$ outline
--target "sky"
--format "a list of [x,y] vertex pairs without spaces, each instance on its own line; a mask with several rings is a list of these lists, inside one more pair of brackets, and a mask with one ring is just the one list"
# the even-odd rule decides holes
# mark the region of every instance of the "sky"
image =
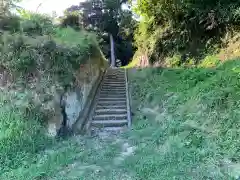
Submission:
[[59,16],[63,15],[63,11],[72,5],[76,5],[85,0],[22,0],[21,4],[20,2],[19,5],[19,6],[24,8],[24,9],[36,12],[38,6],[41,4],[41,5],[38,10],[39,13],[42,13],[51,15],[54,10],[57,14]]

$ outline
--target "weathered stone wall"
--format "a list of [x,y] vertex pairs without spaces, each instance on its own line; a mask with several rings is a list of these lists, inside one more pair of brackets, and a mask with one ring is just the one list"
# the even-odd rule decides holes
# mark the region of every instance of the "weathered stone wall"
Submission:
[[[41,75],[36,75],[31,78],[25,82],[28,86],[24,86],[18,85],[16,78],[12,74],[2,67],[0,67],[0,93],[5,95],[3,96],[9,100],[9,104],[14,108],[20,109],[20,111],[25,112],[25,110],[34,105],[33,110],[37,110],[38,113],[44,114],[47,120],[45,124],[46,124],[46,134],[53,137],[57,135],[59,131],[63,126],[66,119],[66,127],[69,129],[73,129],[75,125],[82,113],[86,113],[87,109],[86,104],[94,98],[89,95],[93,96],[91,92],[96,86],[108,65],[108,63],[103,57],[103,55],[99,54],[98,57],[86,59],[86,63],[81,65],[78,70],[74,73],[75,77],[75,82],[69,82],[73,85],[66,90],[55,82],[54,83],[46,82],[48,84],[41,83]],[[80,119],[80,125],[84,123],[84,119]]]
[[[93,88],[98,85],[97,83],[103,74],[105,70],[107,67],[107,61],[106,61],[101,58],[95,58],[88,60],[86,64],[82,65],[76,73],[76,81],[73,88],[69,89],[62,95],[64,98],[64,104],[66,116],[66,127],[71,130],[74,129],[74,125],[75,125],[77,121],[83,121],[78,123],[79,124],[83,124],[85,119],[79,119],[79,117],[82,113],[86,113],[83,111],[88,111],[88,109],[86,109],[86,105],[88,101],[93,100],[94,97],[91,97],[90,95]],[[55,117],[49,120],[48,125],[48,132],[50,136],[55,136],[61,127],[62,127],[64,119],[62,112],[61,113],[60,103],[55,103],[58,104],[55,108],[56,114],[55,112]]]

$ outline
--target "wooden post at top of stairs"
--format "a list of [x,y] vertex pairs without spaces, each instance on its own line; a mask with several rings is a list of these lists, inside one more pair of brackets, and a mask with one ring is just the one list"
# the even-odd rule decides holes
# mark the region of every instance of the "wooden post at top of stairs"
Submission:
[[116,66],[115,53],[114,40],[112,34],[110,34],[110,39],[111,53],[111,67],[115,67]]

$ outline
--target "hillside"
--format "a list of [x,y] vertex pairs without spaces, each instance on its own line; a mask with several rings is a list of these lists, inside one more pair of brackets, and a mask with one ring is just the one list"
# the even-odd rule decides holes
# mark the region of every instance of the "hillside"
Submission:
[[149,0],[143,0],[141,1],[137,1],[136,5],[133,9],[141,18],[134,34],[137,51],[134,56],[133,60],[140,66],[154,65],[171,67],[182,66],[190,66],[197,65],[205,59],[211,58],[214,60],[219,59],[223,61],[238,57],[239,45],[239,26],[240,20],[239,15],[239,10],[240,2],[231,0],[212,0],[192,1],[184,0],[180,2],[174,2],[170,0],[154,0],[150,2]]
[[22,167],[11,171],[2,175],[3,178],[24,179],[44,178],[47,179],[82,179],[86,180],[95,179],[106,180],[111,179],[115,180],[124,179],[160,179],[169,180],[176,179],[183,180],[187,179],[192,180],[198,179],[199,180],[211,179],[218,180],[234,180],[239,178],[239,124],[239,84],[240,60],[232,60],[213,68],[163,68],[129,69],[129,73],[132,96],[133,125],[132,130],[127,131],[123,134],[115,135],[111,135],[103,134],[99,136],[90,138],[88,136],[80,137],[81,136],[73,137],[58,143],[37,155],[24,169]]
[[[62,28],[53,24],[50,18],[46,16],[23,11],[21,17],[11,16],[7,16],[0,21],[0,124],[0,175],[19,168],[23,168],[33,161],[36,156],[47,148],[56,143],[56,139],[48,136],[56,136],[60,131],[64,123],[64,114],[62,108],[62,96],[67,92],[77,87],[81,83],[82,88],[85,85],[80,78],[76,78],[79,76],[86,81],[83,76],[85,72],[88,64],[94,64],[88,70],[94,69],[94,73],[88,74],[88,78],[91,83],[92,78],[102,66],[99,62],[104,61],[94,34],[83,31],[76,31],[70,28]],[[87,66],[83,69],[79,70],[81,66]],[[98,62],[92,57],[97,57]],[[0,178],[4,180],[10,178]]]
[[[240,180],[240,86],[239,31],[240,15],[239,10],[240,2],[233,0],[210,0],[194,1],[182,0],[181,2],[165,0],[142,0],[137,3],[135,11],[143,17],[139,23],[131,20],[132,13],[120,12],[127,16],[122,19],[122,27],[118,24],[120,3],[113,3],[109,10],[104,11],[111,21],[107,20],[108,33],[113,33],[117,39],[121,36],[126,36],[124,41],[116,41],[117,56],[126,63],[132,54],[132,36],[135,36],[135,44],[137,51],[131,64],[125,67],[128,72],[131,97],[132,127],[122,133],[105,131],[92,135],[75,133],[73,137],[72,131],[60,133],[63,127],[68,127],[68,122],[73,130],[77,124],[68,121],[67,111],[72,104],[79,111],[74,116],[86,115],[82,110],[85,102],[95,98],[89,91],[108,66],[99,47],[98,40],[108,55],[108,43],[96,35],[97,31],[85,28],[93,22],[85,18],[86,27],[79,28],[78,14],[65,18],[65,26],[54,25],[49,17],[30,13],[23,10],[20,17],[10,16],[0,21],[0,149],[0,179],[15,180],[145,180]],[[65,96],[74,99],[69,103],[62,103]],[[74,29],[66,27],[68,23],[78,25]],[[54,126],[52,135],[48,130],[49,124]],[[108,92],[113,91],[113,86],[108,86]],[[115,89],[114,97],[121,90]],[[117,79],[120,74],[111,74]],[[139,64],[145,68],[135,68]],[[111,82],[111,76],[106,83]],[[111,117],[110,121],[117,120]],[[72,18],[77,21],[71,22]]]
[[[132,77],[133,95],[133,104],[135,115],[134,119],[136,124],[134,141],[140,148],[133,159],[140,164],[135,166],[134,170],[139,172],[139,178],[148,179],[216,179],[237,179],[239,176],[239,124],[239,83],[240,61],[238,60],[229,61],[214,68],[151,68],[143,69],[133,73]],[[130,167],[134,166],[133,162]]]

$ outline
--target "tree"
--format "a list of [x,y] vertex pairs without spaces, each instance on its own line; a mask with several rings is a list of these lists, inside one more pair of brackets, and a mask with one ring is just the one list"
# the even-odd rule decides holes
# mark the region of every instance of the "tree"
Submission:
[[2,17],[10,14],[10,12],[11,8],[15,8],[17,7],[16,3],[22,1],[20,0],[1,0],[0,3],[0,17]]
[[[123,55],[128,50],[132,51],[132,45],[133,33],[132,26],[133,28],[132,17],[132,13],[129,11],[123,11],[121,8],[122,3],[128,2],[126,0],[90,0],[79,3],[79,6],[72,6],[65,11],[70,12],[77,12],[78,16],[79,16],[80,26],[85,29],[89,31],[93,31],[98,34],[100,43],[104,53],[109,59],[110,55],[110,50],[111,38],[115,43],[114,51],[115,49],[117,57],[122,60],[126,57],[121,56],[121,52]],[[129,54],[132,56],[133,53],[131,53],[127,53],[129,57]],[[126,47],[127,43],[128,49],[122,47]],[[128,61],[131,57],[126,59]],[[124,44],[123,41],[127,41]]]
[[[203,57],[207,50],[205,49],[213,49],[217,47],[214,45],[220,45],[222,36],[232,27],[240,23],[240,10],[239,12],[240,0],[183,0],[179,1],[173,0],[137,0],[137,4],[135,10],[142,18],[136,33],[136,38],[137,44],[141,51],[147,54],[151,62],[164,60],[164,57],[172,56],[176,53],[181,54],[181,61],[183,62],[189,59],[195,59],[196,62]],[[207,43],[212,48],[206,47]]]
[[75,29],[79,29],[80,27],[80,21],[81,17],[80,14],[79,7],[74,5],[69,8],[67,8],[64,12],[64,16],[59,18],[61,19],[61,24],[64,28],[65,27],[69,26]]

